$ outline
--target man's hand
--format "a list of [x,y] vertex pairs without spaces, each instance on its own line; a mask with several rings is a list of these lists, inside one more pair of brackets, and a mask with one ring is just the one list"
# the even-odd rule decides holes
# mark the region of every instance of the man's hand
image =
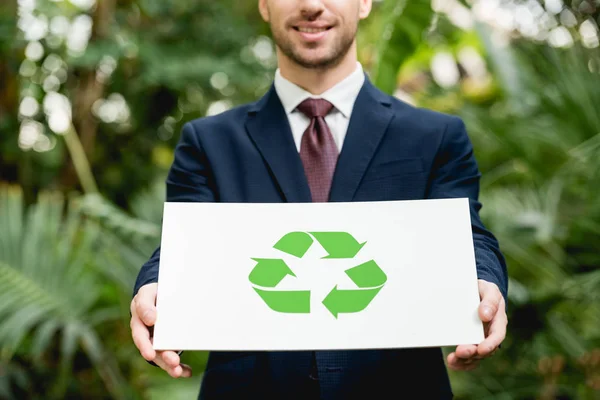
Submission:
[[506,328],[508,321],[506,313],[505,301],[498,287],[494,284],[480,279],[478,282],[481,301],[479,308],[479,316],[484,323],[485,339],[478,345],[459,345],[453,353],[449,354],[447,358],[448,366],[455,370],[461,370],[465,371],[474,369],[478,366],[481,359],[491,356],[504,339],[506,334]]
[[157,290],[157,283],[151,283],[141,287],[136,295],[132,300],[130,310],[132,315],[130,325],[134,342],[141,354],[147,361],[151,361],[167,372],[174,378],[183,377],[190,377],[192,373],[191,368],[187,365],[181,364],[179,355],[173,351],[154,351],[152,344],[151,327],[154,326],[156,318],[156,309],[155,305]]

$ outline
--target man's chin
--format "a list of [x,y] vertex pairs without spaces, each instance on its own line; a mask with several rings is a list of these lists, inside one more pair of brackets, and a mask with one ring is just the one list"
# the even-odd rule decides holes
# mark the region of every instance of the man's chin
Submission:
[[319,69],[329,67],[337,64],[336,59],[331,57],[294,57],[294,61],[301,66],[305,68],[314,69]]

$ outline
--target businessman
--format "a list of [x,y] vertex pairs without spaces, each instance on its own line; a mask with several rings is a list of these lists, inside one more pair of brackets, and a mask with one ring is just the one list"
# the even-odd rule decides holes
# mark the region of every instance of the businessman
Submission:
[[[367,17],[371,10],[372,0],[258,0],[260,15],[269,24],[277,49],[278,66],[272,87],[260,100],[214,116],[197,119],[184,125],[166,183],[167,202],[323,202],[376,201],[469,197],[480,297],[479,316],[484,323],[486,336],[481,343],[459,345],[445,360],[440,348],[301,352],[214,352],[210,354],[200,392],[200,399],[372,399],[395,398],[444,399],[453,397],[446,367],[458,370],[472,370],[482,359],[492,355],[505,337],[507,322],[505,303],[507,288],[506,266],[497,241],[480,221],[479,184],[480,174],[463,121],[457,117],[411,106],[383,93],[373,86],[357,60],[356,37],[359,21]],[[131,329],[134,342],[145,359],[154,363],[174,377],[190,377],[192,372],[175,351],[153,351],[151,333],[156,317],[155,305],[160,247],[142,268],[136,281],[131,309]],[[193,304],[185,307],[211,307],[211,304]]]

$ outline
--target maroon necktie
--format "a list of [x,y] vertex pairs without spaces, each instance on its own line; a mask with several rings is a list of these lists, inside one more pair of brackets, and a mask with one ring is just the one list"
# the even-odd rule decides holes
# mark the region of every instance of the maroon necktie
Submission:
[[303,101],[297,108],[301,112],[310,118],[310,124],[302,136],[300,150],[300,157],[304,167],[305,172],[312,196],[312,202],[327,202],[338,157],[338,150],[330,130],[326,123],[324,117],[332,110],[333,106],[328,100],[310,98]]

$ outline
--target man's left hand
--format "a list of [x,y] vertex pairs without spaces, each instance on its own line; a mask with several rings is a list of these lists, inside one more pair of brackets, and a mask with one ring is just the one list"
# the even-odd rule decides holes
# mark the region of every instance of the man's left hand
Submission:
[[479,308],[479,315],[484,324],[485,338],[479,345],[459,345],[454,352],[450,353],[447,358],[448,366],[452,369],[466,371],[475,369],[483,358],[491,357],[504,339],[506,334],[506,329],[508,321],[506,313],[505,301],[497,285],[480,279],[478,283],[481,302]]

